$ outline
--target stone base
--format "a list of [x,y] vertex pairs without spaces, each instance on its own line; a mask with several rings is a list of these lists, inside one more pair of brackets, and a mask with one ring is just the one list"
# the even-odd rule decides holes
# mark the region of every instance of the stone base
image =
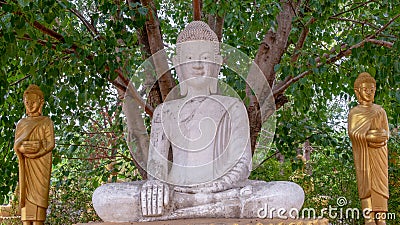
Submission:
[[80,223],[75,225],[329,225],[329,219],[314,219],[296,220],[264,219],[224,219],[220,218],[216,219],[210,218],[200,218],[198,219],[185,219],[164,221],[142,222],[127,222],[117,223],[107,222],[101,223],[103,222]]
[[[12,205],[0,205],[0,223],[5,223],[4,221],[21,219],[19,215],[12,215],[16,212],[13,213],[13,210]],[[19,213],[18,211],[17,213]],[[11,225],[11,222],[10,223]]]
[[10,217],[11,215],[12,210],[12,206],[10,205],[0,205],[0,217]]

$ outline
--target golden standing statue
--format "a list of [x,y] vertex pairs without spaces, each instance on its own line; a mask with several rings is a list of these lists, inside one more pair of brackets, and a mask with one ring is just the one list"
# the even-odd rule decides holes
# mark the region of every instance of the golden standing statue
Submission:
[[55,145],[53,123],[50,118],[42,115],[42,110],[44,103],[44,97],[43,93],[37,85],[30,85],[24,93],[23,98],[26,111],[27,117],[20,120],[17,125],[16,130],[14,148],[19,160],[19,174],[20,196],[21,218],[23,225],[43,225],[46,218],[46,210],[48,206],[49,190],[52,162],[52,151]]
[[367,212],[371,212],[370,217],[365,220],[365,225],[385,225],[386,223],[382,214],[388,211],[387,206],[387,202],[389,197],[388,182],[388,153],[387,142],[389,138],[389,130],[387,116],[385,110],[379,105],[373,104],[376,87],[376,80],[369,74],[365,72],[359,75],[354,84],[354,90],[359,104],[355,107],[351,109],[348,118],[348,131],[352,144],[354,160],[355,165],[359,196],[361,200],[362,209]]

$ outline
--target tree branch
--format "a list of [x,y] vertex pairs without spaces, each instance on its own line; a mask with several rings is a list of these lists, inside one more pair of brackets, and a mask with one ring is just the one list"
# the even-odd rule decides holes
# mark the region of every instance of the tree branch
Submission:
[[86,20],[82,14],[77,10],[73,8],[69,8],[68,10],[78,17],[85,26],[87,28],[94,39],[104,39],[104,38],[100,36],[98,31],[90,22]]
[[279,153],[281,152],[277,151],[279,150],[275,151],[276,152],[266,158],[255,168],[252,169],[255,170],[265,163],[267,161],[273,157],[274,157]]
[[[148,8],[148,12],[147,16],[146,27],[151,54],[155,54],[159,51],[164,49],[163,39],[161,33],[159,20],[157,16],[157,12],[153,0],[141,0],[142,5]],[[163,102],[167,96],[170,91],[175,86],[175,82],[169,70],[163,74],[157,74],[159,78],[158,81],[159,86]],[[157,60],[154,64],[156,71],[161,70],[164,68],[168,68],[167,58],[165,54],[165,59]]]
[[13,86],[18,84],[30,77],[31,77],[31,74],[29,74],[24,77],[10,84],[10,86]]
[[115,132],[113,131],[101,131],[97,132],[81,132],[81,134],[93,135],[96,134],[115,134]]
[[[48,35],[56,39],[62,43],[65,43],[65,40],[63,36],[55,31],[46,27],[40,23],[36,21],[34,21],[31,25],[43,33]],[[76,49],[78,48],[74,43],[71,47],[71,52],[69,53],[76,53]],[[18,12],[14,13],[23,17],[25,16],[22,13]],[[30,38],[29,35],[25,34],[24,37]],[[52,45],[52,49],[56,47]],[[38,41],[39,43],[41,42],[39,41]]]
[[[129,88],[129,85],[132,85],[130,81],[124,76],[121,69],[116,69],[115,72],[119,74],[118,78],[124,83],[125,91],[129,91],[131,95],[139,105],[141,107],[142,107],[149,116],[152,117],[154,110],[154,108],[146,103],[141,96],[140,96],[135,88]],[[121,84],[115,84],[113,83],[117,83],[115,79],[114,81],[111,81],[112,83],[117,86]]]
[[[49,41],[45,40],[37,39],[38,40],[33,40],[28,34],[24,34],[24,36],[22,37],[16,37],[21,40],[34,41],[38,42],[40,45],[44,46],[48,46]],[[76,49],[64,49],[62,52],[66,54],[71,54],[76,52]],[[55,43],[50,43],[52,49],[56,50],[57,48],[57,44]]]
[[[145,110],[147,114],[151,116],[154,110],[151,106],[147,105],[144,101],[138,94],[136,91],[136,95],[134,92],[133,95],[138,102]],[[49,30],[39,23],[35,21],[34,25],[36,23],[37,23],[35,27],[45,32],[45,33],[50,35],[63,42],[65,41],[63,37],[55,32],[50,32]],[[125,86],[113,81],[109,81],[118,88],[124,91],[125,91],[127,86],[123,87]],[[44,46],[47,46],[47,41],[42,40],[38,40],[38,44],[39,43]],[[115,70],[114,72],[118,73],[120,77],[124,77],[121,70]],[[72,50],[63,52],[69,54],[76,52],[76,47]],[[27,40],[33,40],[27,35],[25,35],[24,39]],[[52,48],[56,50],[56,44],[52,44]],[[93,59],[93,56],[89,56],[86,58],[90,59]],[[127,85],[126,82],[125,85]]]
[[[67,157],[61,156],[60,158],[71,160],[85,160],[90,161],[94,160],[107,159],[113,159],[117,158],[117,156],[108,156],[94,157],[90,158],[74,157]],[[119,157],[123,158],[125,157],[120,156]]]
[[291,62],[293,63],[297,61],[300,55],[300,51],[303,47],[304,43],[309,32],[309,25],[315,22],[316,20],[314,17],[310,19],[304,27],[296,44],[294,51],[294,53],[291,58]]
[[370,39],[375,37],[388,27],[390,25],[398,18],[400,17],[400,14],[399,14],[394,17],[387,23],[381,28],[375,32],[375,34],[369,36],[368,38]]
[[[274,70],[274,66],[278,64],[287,48],[288,39],[292,28],[292,20],[295,15],[294,11],[291,4],[285,0],[281,0],[282,11],[278,14],[276,19],[277,21],[278,27],[276,32],[274,32],[270,29],[265,36],[261,44],[260,45],[254,60],[261,70],[266,78],[270,86],[272,87],[275,81],[276,75]],[[299,0],[295,6],[295,11],[298,10],[298,7],[302,2]]]
[[[361,47],[366,43],[368,42],[376,44],[383,46],[393,46],[393,43],[372,39],[375,37],[383,31],[398,18],[400,17],[400,14],[398,14],[387,23],[375,32],[375,33],[368,36],[363,40],[360,42],[350,47],[349,48],[339,52],[338,54],[330,58],[324,63],[319,63],[316,65],[316,69],[326,64],[330,64],[335,62],[342,58],[351,54],[353,49]],[[308,75],[313,73],[313,71],[312,70],[308,70],[304,72],[295,77],[294,78],[290,77],[286,80],[288,81],[282,85],[278,87],[273,87],[273,92],[274,96],[281,94],[293,83]]]
[[65,40],[63,36],[52,30],[46,27],[40,23],[36,21],[34,21],[32,25],[39,30],[44,33],[54,38],[63,43],[65,43]]
[[201,20],[201,0],[193,0],[193,5],[192,3],[193,9],[193,20],[197,21]]
[[216,19],[215,28],[214,32],[215,32],[217,36],[219,41],[223,40],[222,39],[223,33],[224,21],[224,17],[218,16],[217,14]]
[[371,0],[363,3],[361,3],[357,6],[345,11],[339,13],[333,16],[332,16],[328,18],[337,17],[348,12],[354,11],[354,10],[359,8],[368,4],[377,1],[375,0]]
[[332,17],[329,17],[329,19],[333,19],[342,21],[346,21],[355,23],[363,25],[367,25],[373,27],[374,29],[378,29],[379,27],[373,24],[366,21],[362,22],[364,21],[359,21],[351,19],[346,18],[334,17],[330,16]]
[[224,19],[224,15],[223,17],[216,15],[208,14],[207,19],[208,17],[208,22],[207,22],[211,29],[215,32],[217,36],[219,41],[221,42],[223,33]]
[[[280,0],[280,2],[282,9],[279,13],[276,18],[278,26],[275,32],[271,29],[266,33],[262,42],[260,45],[254,60],[265,77],[271,88],[274,85],[276,74],[274,70],[274,66],[279,63],[284,53],[287,49],[289,36],[292,28],[292,22],[293,18],[299,9],[299,6],[303,0],[298,0],[296,4],[292,4],[291,0]],[[261,124],[263,119],[260,114],[260,104],[251,92],[247,91],[246,96],[250,99],[250,103],[247,109],[249,118],[251,143],[252,152],[254,152],[256,141],[258,134],[261,129]],[[264,101],[266,99],[260,99],[260,101]]]
[[[144,87],[144,91],[148,91],[148,95],[147,102],[150,106],[155,107],[160,104],[162,103],[162,98],[161,93],[158,82],[157,83],[153,75],[153,74],[146,70],[146,77],[143,85]],[[147,32],[146,27],[146,25],[143,25],[143,26],[136,29],[136,33],[138,37],[138,42],[139,42],[142,54],[142,59],[145,60],[150,57],[152,55],[151,51]],[[140,1],[138,0],[127,0],[127,3],[130,8],[132,8],[131,4],[134,3],[140,3]],[[131,20],[135,20],[135,16],[131,16]]]
[[85,147],[96,148],[106,150],[112,150],[114,149],[110,148],[94,145],[78,144],[69,144],[63,143],[59,143],[56,145],[69,146]]
[[366,41],[374,44],[383,46],[388,48],[392,48],[394,44],[394,43],[386,41],[374,39],[370,39]]

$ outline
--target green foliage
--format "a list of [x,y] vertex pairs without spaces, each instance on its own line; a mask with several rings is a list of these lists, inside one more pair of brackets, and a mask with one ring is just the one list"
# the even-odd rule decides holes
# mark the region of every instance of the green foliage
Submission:
[[74,224],[80,222],[93,221],[99,219],[96,214],[91,203],[91,196],[93,192],[102,182],[107,180],[109,172],[104,170],[105,166],[101,164],[97,165],[93,163],[87,163],[76,160],[63,160],[53,169],[52,176],[52,183],[50,193],[50,204],[46,224]]
[[21,222],[20,218],[8,218],[0,222],[0,225],[20,225],[21,223]]
[[[54,122],[57,141],[54,151],[50,213],[47,224],[66,224],[96,220],[90,201],[91,194],[95,188],[105,182],[137,180],[141,178],[133,164],[124,139],[120,100],[117,93],[110,83],[117,75],[114,71],[119,68],[125,74],[132,74],[144,59],[137,32],[143,28],[148,10],[139,3],[119,4],[110,0],[69,1],[41,0],[1,1],[0,18],[0,203],[8,203],[17,186],[18,174],[18,164],[13,148],[15,124],[23,115],[22,95],[28,84],[37,83],[45,93],[44,115],[49,115]],[[399,127],[400,97],[400,43],[398,39],[400,24],[398,19],[374,38],[394,44],[390,49],[370,42],[352,50],[351,54],[334,63],[326,64],[328,57],[332,57],[342,51],[341,46],[348,47],[355,45],[376,31],[400,13],[400,1],[369,1],[365,6],[363,2],[342,0],[309,0],[307,6],[300,6],[300,13],[295,16],[287,48],[279,64],[274,66],[279,81],[290,75],[294,77],[309,70],[314,72],[290,86],[286,92],[289,102],[276,113],[277,125],[273,147],[286,157],[283,165],[272,158],[252,173],[252,178],[267,180],[294,180],[303,186],[307,192],[306,206],[323,207],[324,203],[335,205],[336,197],[343,196],[347,198],[350,206],[358,206],[350,143],[346,133],[346,119],[349,108],[356,104],[352,88],[357,74],[364,71],[370,72],[377,80],[376,103],[382,105],[386,111],[394,134]],[[203,0],[203,18],[210,14],[224,17],[223,43],[239,48],[253,59],[268,30],[276,31],[278,25],[275,19],[281,9],[279,1],[265,0],[219,1]],[[165,45],[173,45],[176,41],[177,34],[191,19],[192,1],[157,1],[156,3]],[[390,191],[389,212],[400,212],[399,136],[394,135],[389,143],[390,155]],[[236,90],[241,98],[245,97],[244,82],[230,70],[224,68],[225,82]],[[297,151],[307,139],[315,151],[306,167],[302,161],[296,158]],[[309,34],[301,50],[295,53],[295,47],[303,28],[313,17],[316,21],[309,24]],[[38,28],[38,23],[62,36],[51,37],[46,30]],[[77,15],[84,17],[96,30],[89,30]],[[301,54],[296,62],[290,62],[294,53]],[[314,173],[306,173],[309,166]]]
[[389,207],[388,211],[396,214],[396,220],[391,222],[391,224],[400,224],[400,216],[398,215],[400,211],[400,133],[398,129],[392,129],[391,138],[388,143],[389,153],[389,192],[390,196],[389,201]]

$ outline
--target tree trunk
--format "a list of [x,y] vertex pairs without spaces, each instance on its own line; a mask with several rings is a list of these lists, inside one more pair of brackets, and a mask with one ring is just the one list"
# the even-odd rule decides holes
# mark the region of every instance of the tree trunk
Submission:
[[[146,7],[148,10],[146,25],[147,36],[151,52],[151,54],[155,54],[159,51],[164,49],[164,46],[161,33],[159,21],[157,15],[156,9],[152,0],[141,0],[142,5]],[[175,86],[175,82],[169,70],[165,74],[157,74],[158,78],[158,83],[162,98],[163,102],[167,96],[171,89]],[[166,54],[165,59],[154,61],[156,71],[163,71],[163,69],[168,67]]]
[[[266,78],[271,90],[274,85],[276,77],[274,69],[275,65],[279,64],[282,57],[287,48],[288,40],[292,26],[292,20],[295,15],[295,9],[297,12],[300,2],[299,0],[294,7],[290,1],[281,1],[282,11],[278,14],[277,19],[278,28],[276,32],[272,32],[272,28],[268,31],[259,47],[258,51],[255,58],[255,62],[261,70]],[[246,92],[250,102],[248,109],[248,113],[250,126],[250,132],[252,153],[254,152],[257,138],[261,129],[262,123],[267,118],[260,118],[260,108],[257,99],[253,100],[254,96],[252,96],[251,92]],[[275,99],[275,104],[282,105],[287,101],[286,97],[282,96],[278,99]]]
[[142,111],[139,106],[136,100],[134,99],[133,92],[136,91],[131,83],[129,83],[125,95],[124,104],[122,109],[126,117],[127,131],[127,137],[126,137],[129,149],[134,159],[135,164],[138,168],[141,175],[143,179],[147,179],[147,175],[146,171],[147,165],[147,160],[149,144],[149,136],[146,129],[142,115]]

